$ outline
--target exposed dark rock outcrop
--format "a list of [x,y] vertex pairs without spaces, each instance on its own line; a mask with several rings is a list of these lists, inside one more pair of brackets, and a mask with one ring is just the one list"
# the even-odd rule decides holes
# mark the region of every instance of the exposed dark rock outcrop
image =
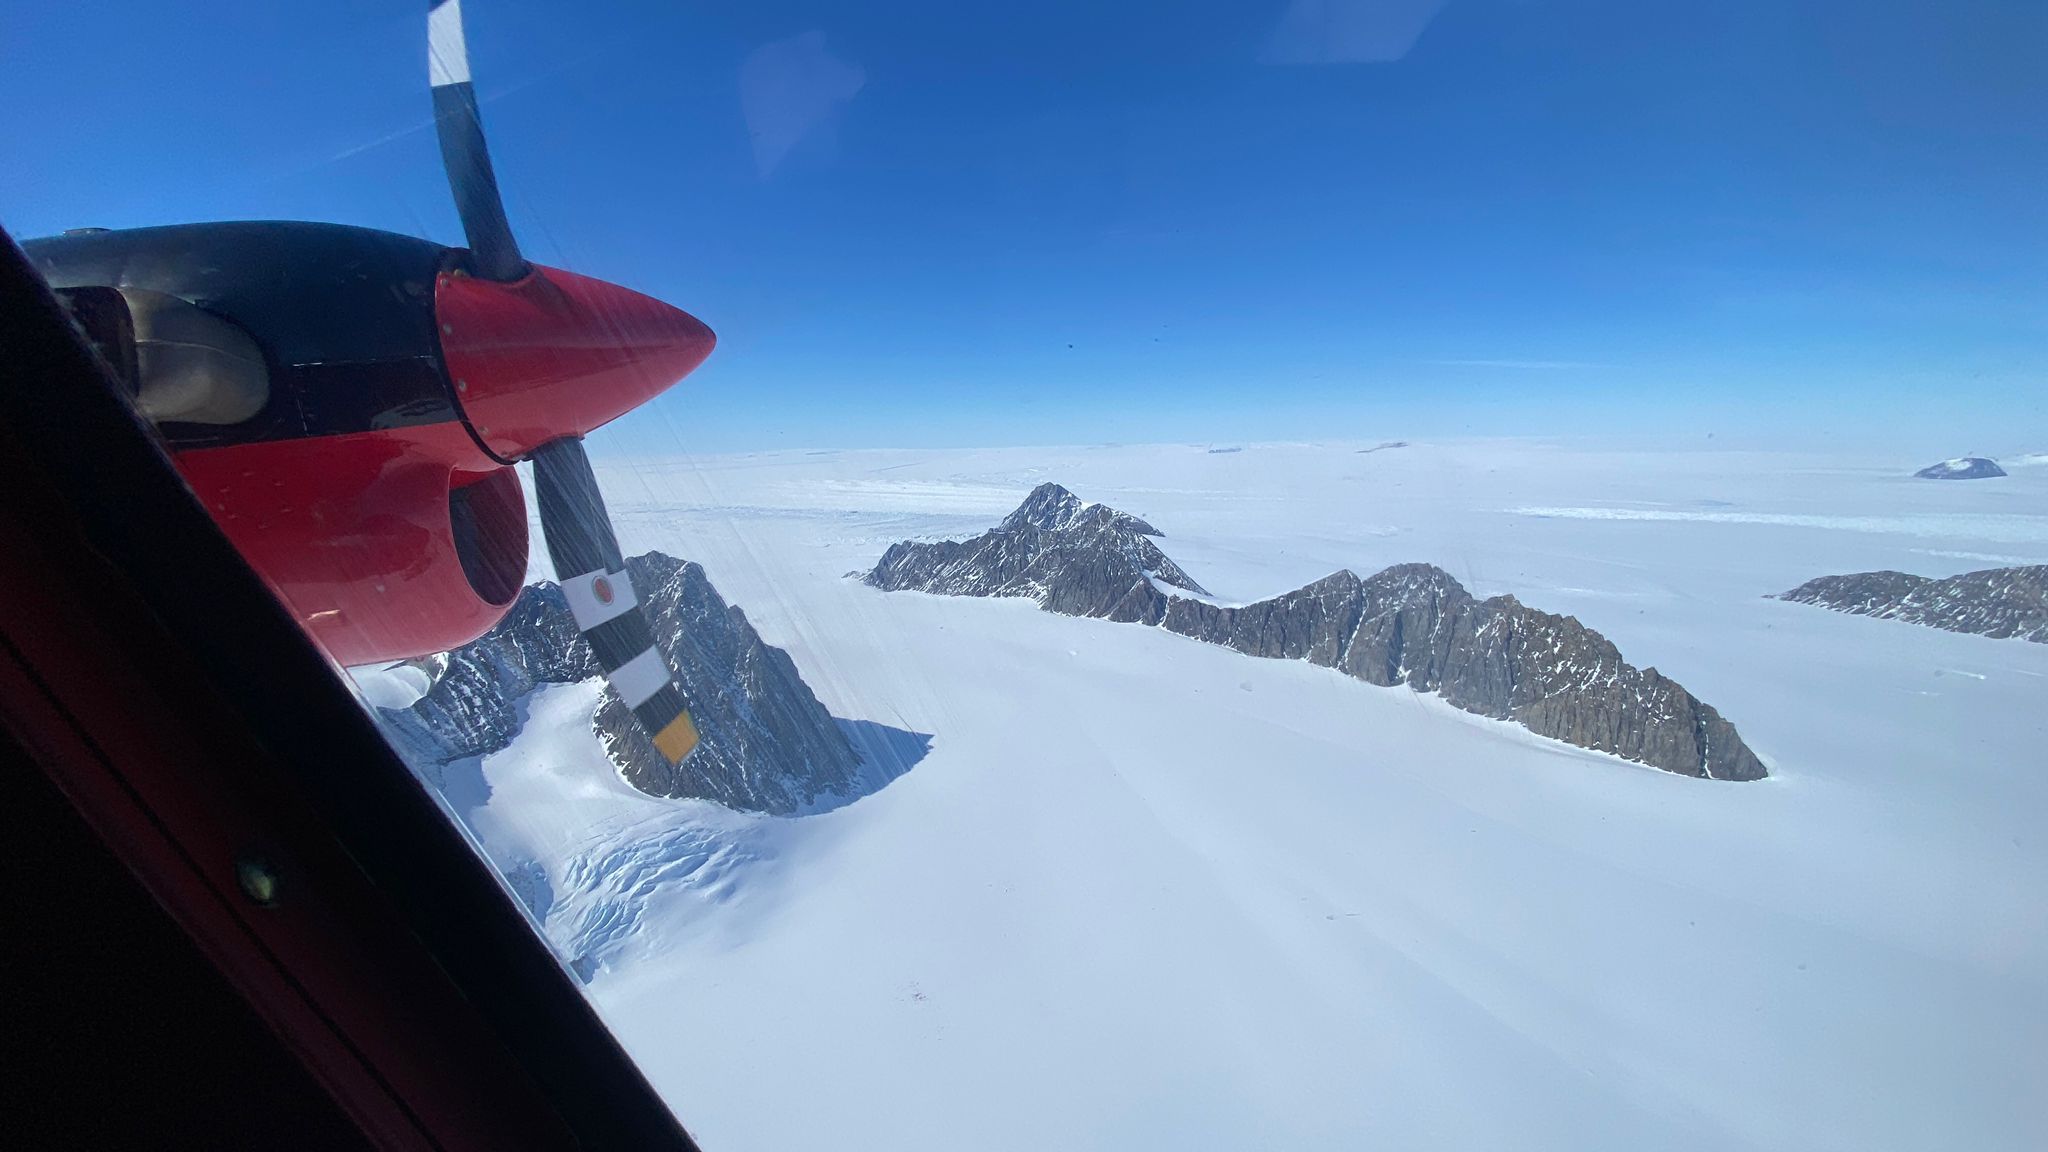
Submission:
[[1258,656],[1309,661],[1378,685],[1437,692],[1448,702],[1469,712],[1518,722],[1539,734],[1681,774],[1733,781],[1763,778],[1765,769],[1719,713],[1655,670],[1628,665],[1612,643],[1574,618],[1538,611],[1507,595],[1478,601],[1442,568],[1404,563],[1363,579],[1346,570],[1279,597],[1232,609],[1182,597],[1173,600],[1162,623],[1166,629]]
[[[654,795],[711,799],[738,809],[784,814],[803,811],[863,790],[861,757],[800,676],[786,652],[763,643],[739,607],[726,605],[698,565],[655,552],[626,561],[634,587],[647,609],[657,646],[678,678],[700,734],[700,745],[679,769],[666,763],[610,687],[606,688],[592,722],[609,755],[632,785]],[[582,681],[602,674],[571,618],[559,585],[545,581],[524,589],[506,619],[484,637],[447,655],[445,667],[429,691],[409,708],[379,710],[410,746],[442,761],[494,752],[508,745],[523,724],[521,700],[538,685]]]
[[1034,489],[1020,506],[1001,522],[996,531],[1014,531],[1027,527],[1050,531],[1097,528],[1143,536],[1160,537],[1165,535],[1144,520],[1101,504],[1084,502],[1064,487],[1054,483],[1045,483]]
[[1063,486],[1041,484],[999,527],[967,541],[901,542],[891,546],[863,580],[883,590],[911,589],[947,595],[1025,597],[1056,613],[1156,624],[1166,612],[1167,597],[1158,585],[1207,594],[1149,539],[1159,533],[1144,521],[1100,504],[1084,504]]
[[1944,461],[1919,470],[1914,474],[1916,478],[1933,479],[1973,479],[2002,477],[2008,475],[1994,460],[1981,457],[1961,457]]
[[1779,599],[1816,605],[1848,613],[1898,620],[1959,632],[2048,643],[2048,564],[1974,571],[1941,580],[1894,571],[1881,571],[1821,577],[1779,595]]
[[[1575,619],[1534,610],[1508,595],[1479,601],[1443,570],[1426,564],[1401,564],[1365,578],[1343,570],[1289,593],[1236,608],[1169,593],[1158,584],[1206,595],[1147,540],[1115,525],[1123,514],[1080,502],[1064,489],[1045,484],[999,528],[969,541],[894,544],[865,580],[876,587],[975,596],[1030,596],[1051,612],[1149,624],[1259,657],[1307,660],[1374,684],[1433,691],[1465,711],[1518,722],[1540,734],[1677,773],[1722,780],[1754,780],[1766,776],[1766,769],[1719,713],[1655,670],[1627,664],[1613,644]],[[1053,518],[1024,511],[1071,504],[1096,511]]]

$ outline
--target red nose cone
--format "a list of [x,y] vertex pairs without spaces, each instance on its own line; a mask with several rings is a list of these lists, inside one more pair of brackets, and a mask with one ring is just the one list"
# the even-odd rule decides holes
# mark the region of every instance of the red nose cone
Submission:
[[503,459],[519,459],[543,443],[565,436],[585,434],[650,400],[694,369],[710,354],[716,339],[709,328],[689,314],[652,298],[606,282],[536,265],[525,279],[507,284],[445,273],[437,280],[436,305],[444,362],[464,414],[485,444]]

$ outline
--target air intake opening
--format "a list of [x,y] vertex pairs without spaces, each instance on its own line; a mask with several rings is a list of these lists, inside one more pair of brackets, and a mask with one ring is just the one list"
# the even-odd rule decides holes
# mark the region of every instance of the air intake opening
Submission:
[[480,598],[494,606],[509,604],[518,593],[525,575],[528,553],[528,525],[522,488],[514,468],[504,467],[482,475],[455,473],[449,495],[449,514],[456,548],[466,579]]

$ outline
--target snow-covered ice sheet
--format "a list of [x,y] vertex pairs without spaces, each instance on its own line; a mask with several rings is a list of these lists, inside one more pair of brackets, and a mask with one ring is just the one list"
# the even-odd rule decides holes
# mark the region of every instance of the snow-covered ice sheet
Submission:
[[[540,905],[549,933],[593,975],[588,994],[707,1149],[1537,1148],[2024,1149],[2048,1145],[2048,661],[2048,648],[1832,613],[1764,598],[1818,575],[1889,567],[1943,576],[2001,558],[2048,563],[2048,469],[2021,470],[1997,485],[1915,483],[1903,461],[1731,452],[1610,451],[1523,441],[1422,444],[1363,454],[1350,444],[789,453],[599,464],[627,552],[658,548],[698,561],[838,713],[934,735],[929,757],[878,793],[825,815],[778,821],[637,795],[610,772],[587,732],[591,685],[537,692],[527,733],[505,753],[450,768],[449,803]],[[982,531],[1044,479],[1151,520],[1167,553],[1224,600],[1256,600],[1342,568],[1430,560],[1473,588],[1575,615],[1721,710],[1774,770],[1770,781],[1730,785],[1658,773],[1300,663],[1258,660],[1151,629],[1051,616],[1026,603],[879,593],[847,578],[896,539]]]

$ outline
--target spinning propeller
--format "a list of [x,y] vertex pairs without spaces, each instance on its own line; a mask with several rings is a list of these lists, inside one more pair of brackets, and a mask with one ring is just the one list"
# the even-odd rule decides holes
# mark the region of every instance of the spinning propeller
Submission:
[[688,756],[699,738],[679,690],[658,650],[628,573],[583,443],[581,413],[534,407],[523,400],[534,389],[573,379],[596,415],[610,411],[602,396],[661,390],[702,361],[714,339],[707,328],[686,313],[622,288],[528,265],[513,237],[487,149],[470,71],[459,0],[430,0],[428,27],[429,72],[437,133],[445,169],[470,249],[469,276],[443,275],[436,292],[444,352],[465,412],[481,441],[501,459],[532,461],[545,543],[575,620],[614,688],[671,764]]

